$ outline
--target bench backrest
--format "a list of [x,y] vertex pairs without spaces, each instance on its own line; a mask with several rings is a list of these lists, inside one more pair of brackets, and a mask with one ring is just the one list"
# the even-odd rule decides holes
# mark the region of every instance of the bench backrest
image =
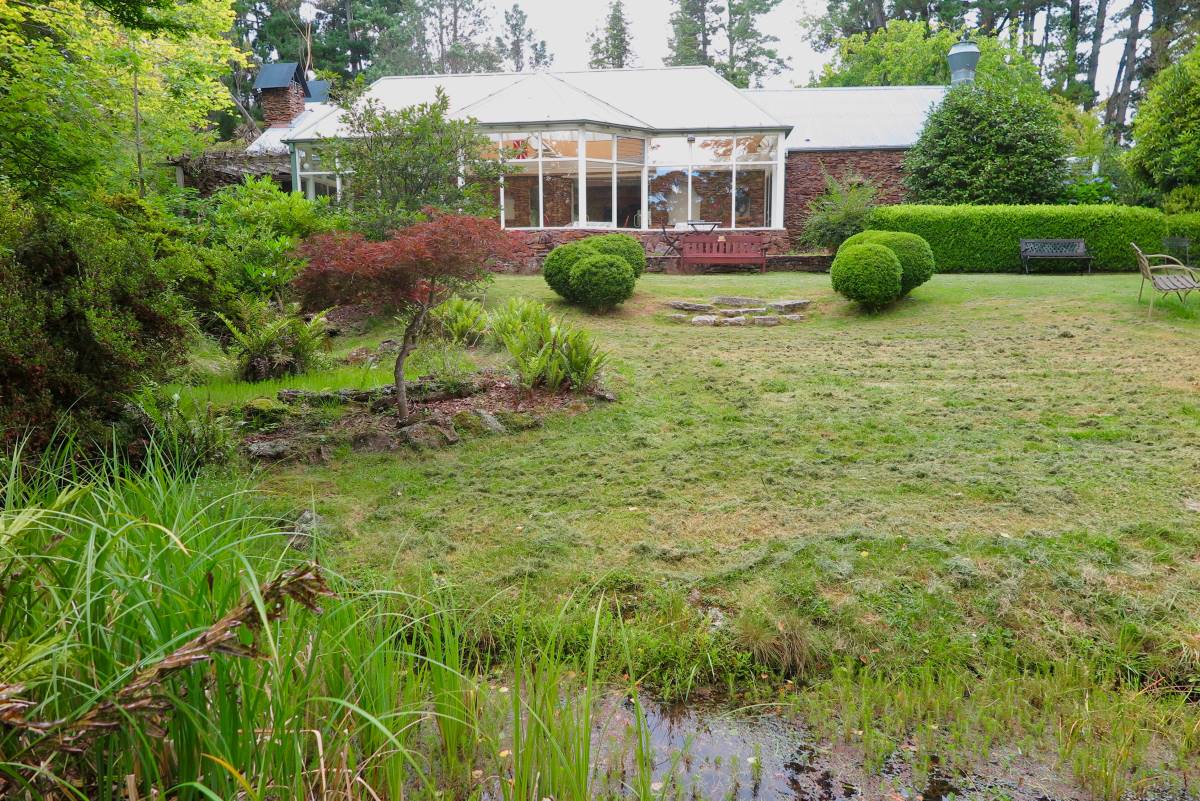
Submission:
[[1020,252],[1022,256],[1035,257],[1083,257],[1087,255],[1085,239],[1020,239]]
[[1152,280],[1152,274],[1150,269],[1149,260],[1142,250],[1135,244],[1131,243],[1131,246],[1135,252],[1138,266],[1140,272],[1144,280]]
[[691,234],[683,238],[681,252],[688,256],[761,256],[764,245],[759,237],[743,235],[715,234]]

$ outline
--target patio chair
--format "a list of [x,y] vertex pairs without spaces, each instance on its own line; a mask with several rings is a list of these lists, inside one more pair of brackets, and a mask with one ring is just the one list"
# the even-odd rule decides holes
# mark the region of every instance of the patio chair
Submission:
[[[1150,282],[1154,291],[1165,295],[1174,292],[1182,302],[1186,302],[1186,296],[1192,291],[1200,289],[1200,273],[1184,265],[1175,257],[1164,254],[1146,254],[1135,244],[1130,243],[1136,255],[1142,279],[1138,299],[1140,303],[1145,283]],[[1152,293],[1148,314],[1148,318],[1152,315],[1155,297]]]

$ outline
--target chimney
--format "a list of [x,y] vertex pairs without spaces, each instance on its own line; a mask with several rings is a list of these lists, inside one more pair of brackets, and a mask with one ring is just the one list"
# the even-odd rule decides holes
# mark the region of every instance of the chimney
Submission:
[[967,38],[964,32],[964,38],[953,45],[948,54],[948,61],[951,74],[951,85],[974,82],[976,67],[980,57],[980,50],[977,44]]
[[304,91],[300,84],[292,81],[286,87],[264,89],[260,90],[260,102],[265,120],[270,127],[289,127],[292,121],[305,111],[305,100]]
[[258,92],[264,118],[270,127],[288,127],[305,109],[305,102],[309,94],[306,76],[296,62],[263,64],[253,88]]

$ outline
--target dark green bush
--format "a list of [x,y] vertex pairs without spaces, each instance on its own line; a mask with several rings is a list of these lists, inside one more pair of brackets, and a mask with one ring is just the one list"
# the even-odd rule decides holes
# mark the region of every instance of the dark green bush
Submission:
[[614,255],[625,259],[633,269],[636,278],[640,278],[645,271],[647,262],[644,248],[638,239],[630,235],[621,233],[613,233],[589,237],[583,241],[600,253],[607,255]]
[[0,186],[0,430],[13,437],[33,428],[43,435],[60,423],[74,422],[83,432],[119,412],[120,401],[147,380],[163,378],[181,361],[188,333],[188,315],[167,274],[155,260],[147,243],[123,230],[125,221],[106,208],[90,207],[73,210],[35,208]]
[[875,244],[885,246],[896,255],[900,262],[902,270],[901,295],[906,295],[918,286],[928,281],[935,271],[935,261],[933,253],[928,242],[918,235],[904,232],[892,231],[868,230],[850,237],[843,243],[843,247],[861,244]]
[[632,296],[636,280],[633,268],[622,257],[600,254],[592,254],[580,259],[572,269],[570,279],[570,292],[579,304],[592,311],[608,311]]
[[[948,206],[896,205],[878,207],[872,215],[870,228],[914,233],[924,238],[931,246],[939,272],[1018,272],[1022,269],[1019,254],[1019,239],[1024,238],[1057,238],[1084,239],[1093,258],[1093,269],[1103,271],[1136,270],[1131,242],[1145,249],[1159,249],[1167,228],[1166,217],[1158,210],[1114,205],[1086,206]],[[1052,262],[1037,264],[1036,269],[1054,269]]]
[[1195,213],[1168,215],[1166,219],[1167,231],[1167,236],[1181,236],[1191,238],[1192,246],[1196,253],[1200,254],[1200,212]]
[[571,273],[578,261],[587,256],[594,255],[598,252],[590,244],[591,238],[556,246],[544,259],[542,269],[544,279],[553,291],[568,302],[576,302],[571,289]]
[[839,250],[831,266],[831,279],[834,290],[848,299],[856,302],[868,310],[878,309],[894,301],[900,296],[902,271],[899,259],[888,247],[876,244],[845,245]]

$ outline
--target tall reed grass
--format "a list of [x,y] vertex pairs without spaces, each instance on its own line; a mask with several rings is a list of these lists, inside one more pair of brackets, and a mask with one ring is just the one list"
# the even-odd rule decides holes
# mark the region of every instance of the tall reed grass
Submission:
[[[518,645],[513,692],[490,698],[468,635],[470,620],[447,589],[435,587],[419,593],[367,588],[327,573],[288,547],[288,527],[262,514],[251,491],[231,479],[182,471],[153,446],[136,472],[118,458],[79,468],[67,443],[32,465],[10,456],[4,463],[0,540],[0,794],[18,793],[31,798],[384,799],[502,797],[506,799],[589,798],[596,626],[585,665],[568,659],[557,636]],[[511,704],[508,724],[488,719],[503,701]]]

